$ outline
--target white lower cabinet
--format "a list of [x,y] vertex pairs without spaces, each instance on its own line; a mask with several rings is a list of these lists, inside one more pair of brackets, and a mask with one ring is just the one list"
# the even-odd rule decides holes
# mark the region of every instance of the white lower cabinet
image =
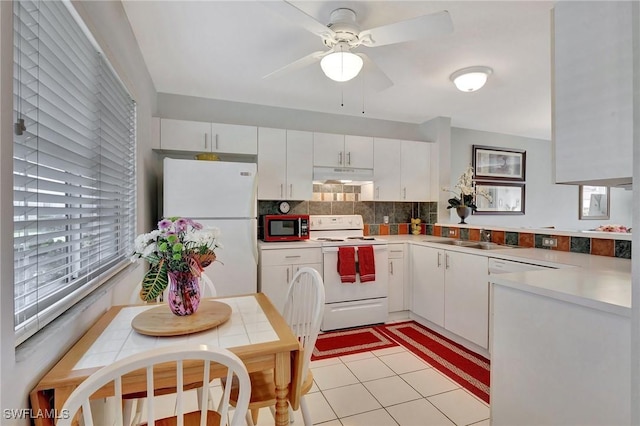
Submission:
[[268,297],[280,312],[283,310],[285,299],[290,282],[293,277],[298,270],[303,267],[310,267],[316,270],[322,275],[322,255],[321,248],[312,248],[260,249],[259,258],[258,289]]
[[457,335],[486,349],[488,348],[489,306],[488,262],[487,256],[469,254],[423,246],[413,245],[411,249],[411,273],[412,289],[411,308],[412,312]]
[[404,271],[405,267],[404,252],[405,245],[403,244],[389,244],[388,246],[389,260],[388,258],[389,268],[389,278],[388,282],[389,287],[388,296],[388,312],[395,312],[409,309],[405,300],[407,293],[405,290],[405,275]]

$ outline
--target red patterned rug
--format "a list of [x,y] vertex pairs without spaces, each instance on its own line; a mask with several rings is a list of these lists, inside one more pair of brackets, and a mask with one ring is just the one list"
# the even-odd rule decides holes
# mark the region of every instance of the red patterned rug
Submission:
[[413,321],[401,323],[384,325],[375,327],[380,331],[399,343],[427,362],[435,368],[489,404],[490,361],[435,332]]
[[312,360],[317,360],[386,348],[398,345],[374,327],[366,327],[362,328],[324,333],[319,335],[312,355]]

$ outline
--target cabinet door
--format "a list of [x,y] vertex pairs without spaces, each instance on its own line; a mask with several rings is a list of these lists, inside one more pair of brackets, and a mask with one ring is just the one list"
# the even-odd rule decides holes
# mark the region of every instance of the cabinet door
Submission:
[[258,199],[274,200],[275,199],[285,199],[286,180],[287,170],[287,133],[284,129],[258,128]]
[[373,199],[377,201],[396,201],[400,200],[401,190],[400,192],[401,164],[400,152],[401,141],[392,139],[375,138],[374,143],[374,170]]
[[313,166],[324,166],[333,167],[344,166],[346,161],[344,151],[344,135],[321,133],[313,133]]
[[411,247],[411,269],[412,291],[411,311],[436,324],[444,327],[444,300],[445,296],[444,279],[444,251],[433,248],[415,245]]
[[430,195],[430,143],[414,141],[402,141],[401,146],[401,192],[400,196],[402,201],[429,201]]
[[272,302],[277,309],[282,313],[286,296],[288,289],[289,282],[292,276],[292,265],[277,265],[275,266],[262,266],[260,269],[260,292],[264,293]]
[[186,121],[182,120],[166,119],[162,118],[160,121],[160,149],[204,152],[211,152],[211,124],[207,122]]
[[633,166],[633,88],[634,84],[633,65],[633,22],[632,2],[556,2],[554,6],[554,55],[553,59],[554,79],[554,116],[555,178],[557,183],[608,180],[613,182],[617,179],[630,182]]
[[371,169],[374,167],[373,138],[369,137],[346,135],[345,138],[345,158],[344,165],[350,167]]
[[313,133],[309,132],[288,130],[286,132],[287,145],[286,164],[287,183],[286,194],[284,198],[292,200],[309,200],[312,198],[313,186],[313,170],[312,166],[313,160]]
[[388,305],[388,311],[391,312],[401,311],[405,309],[404,298],[404,258],[389,258],[389,282]]
[[294,275],[302,268],[304,267],[308,267],[316,270],[322,277],[323,271],[323,267],[322,263],[312,263],[308,264],[305,264],[293,265],[293,269],[292,271]]
[[212,151],[222,153],[246,154],[257,155],[257,127],[253,126],[238,125],[217,123],[212,123]]
[[484,256],[475,255],[450,251],[446,251],[445,290],[445,328],[450,331],[484,348],[488,348],[489,289],[488,278],[488,259]]

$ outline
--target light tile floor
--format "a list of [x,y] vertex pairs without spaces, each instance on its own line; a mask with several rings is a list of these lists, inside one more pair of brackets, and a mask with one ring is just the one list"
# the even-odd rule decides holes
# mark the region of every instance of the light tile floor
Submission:
[[[462,425],[489,426],[490,406],[476,397],[403,347],[399,346],[391,348],[311,362],[315,383],[306,397],[314,425],[331,426],[403,426]],[[263,408],[260,412],[257,426],[265,426],[275,424],[269,408]],[[155,404],[157,410],[173,410],[175,400]],[[294,412],[294,425],[304,426],[300,410]],[[213,389],[215,399],[222,393],[219,386]],[[195,394],[191,406],[186,409],[196,409]]]
[[[488,426],[490,413],[489,406],[403,347],[399,346],[391,348],[311,362],[315,384],[306,397],[314,424],[325,426],[402,426],[463,425]],[[268,409],[261,409],[257,426],[273,425],[273,417]],[[294,412],[295,424],[303,425],[301,412]]]

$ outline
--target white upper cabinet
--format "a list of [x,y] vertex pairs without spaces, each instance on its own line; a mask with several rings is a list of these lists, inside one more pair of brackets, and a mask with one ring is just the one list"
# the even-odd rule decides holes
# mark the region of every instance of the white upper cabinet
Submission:
[[375,138],[374,143],[374,171],[373,200],[378,201],[399,201],[401,192],[401,154],[400,149],[401,141],[392,139]]
[[431,143],[412,141],[402,141],[401,146],[401,201],[429,201],[431,198],[431,154],[430,156]]
[[217,123],[212,123],[212,131],[211,152],[220,153],[246,154],[257,155],[257,126],[238,125]]
[[556,2],[554,10],[553,59],[554,79],[553,90],[554,108],[555,180],[559,183],[589,183],[597,185],[614,185],[631,182],[633,153],[633,65],[632,24],[632,2]]
[[286,163],[287,177],[287,194],[285,198],[293,200],[309,200],[312,198],[313,184],[312,182],[313,174],[312,160],[313,156],[313,133],[304,131],[287,130],[287,159]]
[[191,121],[167,119],[162,118],[160,121],[160,148],[166,150],[196,151],[201,152],[210,152],[211,123]]
[[257,155],[257,127],[251,126],[180,120],[161,118],[160,123],[160,148],[164,150],[171,150],[239,154]]
[[380,138],[374,138],[374,178],[372,194],[365,192],[362,198],[378,201],[430,201],[432,196],[431,184],[431,143],[415,141],[408,141]]
[[258,128],[258,199],[267,199],[308,200],[312,198],[312,156],[313,134],[308,132],[268,128]]
[[373,137],[368,137],[322,133],[313,133],[313,165],[327,167],[347,167],[369,169],[373,168]]

